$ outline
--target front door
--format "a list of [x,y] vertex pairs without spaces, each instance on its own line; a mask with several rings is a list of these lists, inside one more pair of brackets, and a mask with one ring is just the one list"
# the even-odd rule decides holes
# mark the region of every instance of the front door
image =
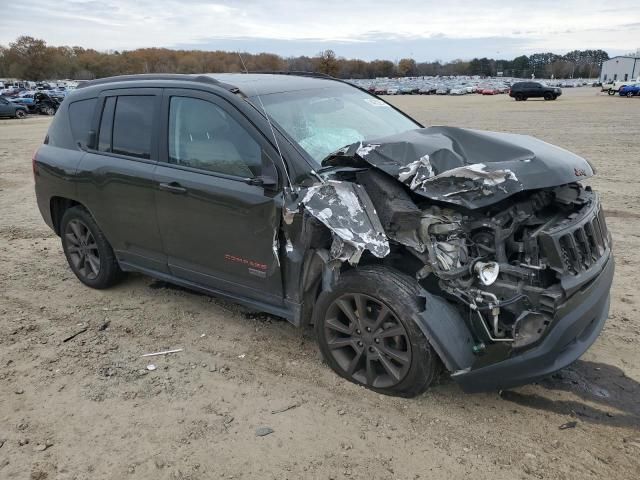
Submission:
[[165,90],[163,104],[166,138],[165,162],[160,163],[156,171],[157,186],[156,199],[159,226],[170,271],[180,278],[231,294],[274,304],[282,305],[282,286],[276,238],[281,219],[281,196],[278,188],[260,185],[258,179],[267,169],[272,177],[277,175],[270,160],[274,154],[269,145],[250,123],[230,104],[213,94],[188,90]]

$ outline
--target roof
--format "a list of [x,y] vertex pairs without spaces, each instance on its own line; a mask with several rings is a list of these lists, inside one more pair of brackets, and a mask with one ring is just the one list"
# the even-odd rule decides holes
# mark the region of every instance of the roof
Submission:
[[324,75],[299,72],[280,72],[276,73],[250,73],[246,74],[238,73],[185,74],[150,74],[128,75],[109,77],[87,82],[78,85],[78,89],[83,89],[94,86],[115,83],[139,81],[174,81],[203,83],[217,86],[233,92],[238,90],[248,97],[259,95],[266,95],[274,93],[329,87],[340,81]]
[[234,85],[244,94],[249,97],[260,95],[266,95],[274,93],[329,87],[336,85],[336,80],[330,77],[320,76],[315,76],[307,74],[289,74],[284,72],[282,73],[249,73],[245,74],[239,73],[231,73],[207,74],[203,75],[214,79],[224,83]]

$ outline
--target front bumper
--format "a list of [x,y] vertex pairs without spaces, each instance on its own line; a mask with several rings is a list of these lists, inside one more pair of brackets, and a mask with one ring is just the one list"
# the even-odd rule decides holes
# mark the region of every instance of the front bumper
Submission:
[[568,366],[580,357],[593,344],[600,333],[608,316],[610,301],[610,292],[614,271],[614,262],[612,254],[599,275],[587,286],[573,295],[557,312],[555,321],[546,337],[536,346],[519,354],[515,352],[511,358],[473,370],[456,372],[451,377],[467,392],[474,392],[503,389],[530,383]]

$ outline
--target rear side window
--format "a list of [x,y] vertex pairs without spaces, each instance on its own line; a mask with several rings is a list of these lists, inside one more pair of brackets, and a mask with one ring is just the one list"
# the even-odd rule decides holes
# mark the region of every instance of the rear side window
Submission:
[[120,96],[117,100],[115,110],[112,138],[112,152],[114,153],[147,159],[151,158],[151,146],[153,111],[155,96]]
[[74,102],[69,105],[69,118],[71,130],[74,142],[79,143],[86,144],[88,135],[94,112],[97,102],[97,98],[89,98],[91,99],[82,100]]
[[104,105],[101,120],[98,145],[99,150],[138,158],[151,159],[152,131],[155,97],[151,95],[131,95],[129,96],[108,97]]

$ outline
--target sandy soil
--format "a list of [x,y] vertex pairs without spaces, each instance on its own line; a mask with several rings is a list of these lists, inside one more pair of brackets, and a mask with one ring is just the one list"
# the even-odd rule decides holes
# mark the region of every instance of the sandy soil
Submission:
[[[323,364],[310,332],[301,331],[280,320],[247,311],[229,303],[169,287],[144,276],[132,275],[121,285],[108,291],[94,291],[82,286],[67,267],[58,238],[43,224],[35,203],[30,158],[48,129],[47,117],[0,121],[0,422],[0,479],[208,479],[212,478],[323,479],[399,479],[636,478],[640,463],[640,322],[638,315],[637,273],[640,260],[639,166],[640,139],[635,132],[640,111],[640,100],[600,96],[594,88],[569,90],[556,102],[532,101],[515,103],[506,97],[396,97],[391,100],[426,124],[446,124],[532,134],[588,157],[600,171],[592,183],[602,193],[615,243],[617,263],[611,314],[602,336],[582,360],[549,380],[507,392],[467,395],[446,379],[418,399],[406,400],[380,396],[339,379]],[[173,348],[184,348],[180,353],[145,360],[140,354]],[[274,432],[264,437],[255,436],[257,427],[270,427]],[[87,328],[72,340],[63,339]],[[156,371],[145,370],[153,362]]]

